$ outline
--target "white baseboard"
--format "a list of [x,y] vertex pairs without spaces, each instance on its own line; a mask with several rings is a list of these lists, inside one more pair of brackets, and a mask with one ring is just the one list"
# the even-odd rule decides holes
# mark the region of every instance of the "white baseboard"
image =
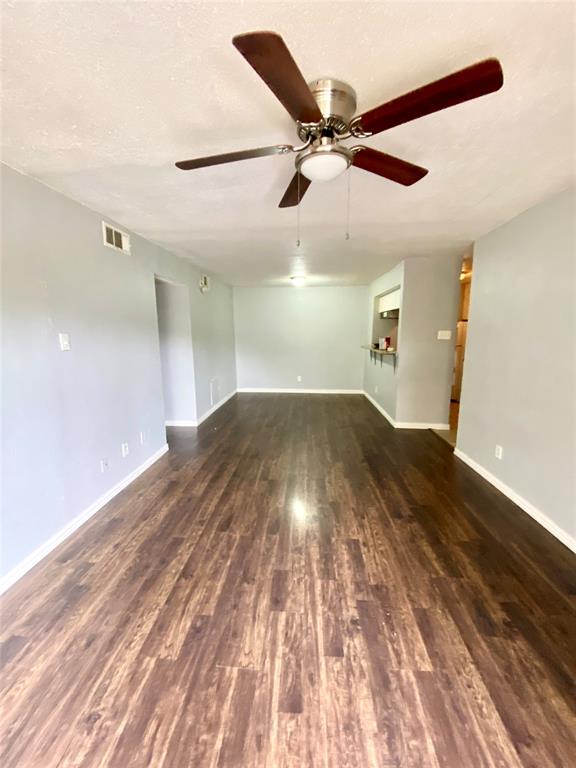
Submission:
[[398,429],[430,429],[449,430],[449,424],[445,424],[421,422],[401,422],[394,420],[383,407],[370,395],[365,390],[363,394],[372,404],[389,422],[392,426]]
[[396,427],[396,423],[394,419],[388,413],[374,398],[365,391],[364,390],[363,394],[369,401],[386,419],[393,427]]
[[27,557],[0,579],[0,595],[4,592],[81,526],[112,499],[124,489],[168,451],[169,446],[165,444],[138,467],[107,491],[81,513],[74,518],[64,527],[31,553]]
[[290,394],[363,394],[363,390],[347,389],[315,389],[293,388],[239,388],[238,393],[267,393]]
[[228,394],[215,404],[197,420],[169,420],[165,421],[165,426],[174,427],[197,427],[230,399],[235,395],[238,390],[235,389]]
[[221,399],[215,404],[207,411],[203,415],[198,418],[197,424],[200,425],[204,421],[236,394],[237,390],[235,389]]
[[494,475],[463,452],[457,448],[454,451],[454,455],[466,464],[523,510],[572,551],[576,553],[576,539],[561,528],[545,514]]

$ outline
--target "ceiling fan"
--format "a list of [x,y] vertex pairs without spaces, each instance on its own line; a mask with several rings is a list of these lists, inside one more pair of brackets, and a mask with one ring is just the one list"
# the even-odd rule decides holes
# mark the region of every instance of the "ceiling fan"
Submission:
[[401,124],[498,90],[503,85],[503,73],[499,60],[492,58],[482,61],[401,96],[355,117],[356,95],[350,84],[331,78],[323,78],[307,83],[281,37],[274,32],[255,31],[233,37],[233,44],[280,101],[296,123],[298,137],[304,143],[297,147],[282,144],[177,162],[177,168],[188,170],[269,155],[295,153],[296,172],[278,207],[288,207],[298,205],[312,181],[329,181],[352,165],[406,186],[413,184],[428,174],[427,169],[363,145],[345,146],[341,142],[352,137],[366,138]]

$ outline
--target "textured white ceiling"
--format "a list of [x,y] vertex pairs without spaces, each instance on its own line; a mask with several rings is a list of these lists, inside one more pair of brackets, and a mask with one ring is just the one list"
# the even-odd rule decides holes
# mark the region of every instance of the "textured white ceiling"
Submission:
[[[462,252],[472,240],[574,181],[574,7],[573,3],[521,2],[265,2],[2,2],[3,104],[2,140],[4,161],[236,284],[281,283],[294,271],[306,271],[317,284],[364,284],[406,256]],[[357,91],[359,112],[491,55],[501,59],[506,83],[500,92],[399,127],[367,140],[368,144],[431,169],[427,178],[408,189],[355,168],[351,172],[351,240],[345,241],[346,177],[311,187],[301,207],[301,248],[296,247],[296,210],[276,207],[293,173],[293,157],[270,157],[188,172],[172,167],[175,160],[277,143],[298,143],[290,117],[230,43],[234,33],[267,28],[281,33],[307,79],[328,75],[348,81]]]

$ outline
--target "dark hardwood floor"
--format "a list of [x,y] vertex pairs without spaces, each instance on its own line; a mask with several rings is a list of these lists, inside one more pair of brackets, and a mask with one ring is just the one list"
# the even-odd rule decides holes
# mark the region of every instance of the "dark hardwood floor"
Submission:
[[576,765],[575,668],[576,557],[525,514],[453,456],[450,449],[429,432],[393,430],[363,396],[238,395],[199,428],[170,432],[171,451],[2,598],[2,768],[23,768],[201,768],[306,766],[408,768],[567,768]]

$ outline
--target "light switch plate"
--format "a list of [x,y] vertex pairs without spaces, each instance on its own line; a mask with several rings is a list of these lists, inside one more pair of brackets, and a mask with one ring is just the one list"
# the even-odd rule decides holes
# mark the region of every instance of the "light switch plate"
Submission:
[[450,330],[439,330],[437,333],[437,339],[440,340],[450,340],[452,336],[452,331]]
[[68,333],[60,333],[58,334],[60,349],[62,351],[70,351],[71,349],[70,342],[70,338]]

